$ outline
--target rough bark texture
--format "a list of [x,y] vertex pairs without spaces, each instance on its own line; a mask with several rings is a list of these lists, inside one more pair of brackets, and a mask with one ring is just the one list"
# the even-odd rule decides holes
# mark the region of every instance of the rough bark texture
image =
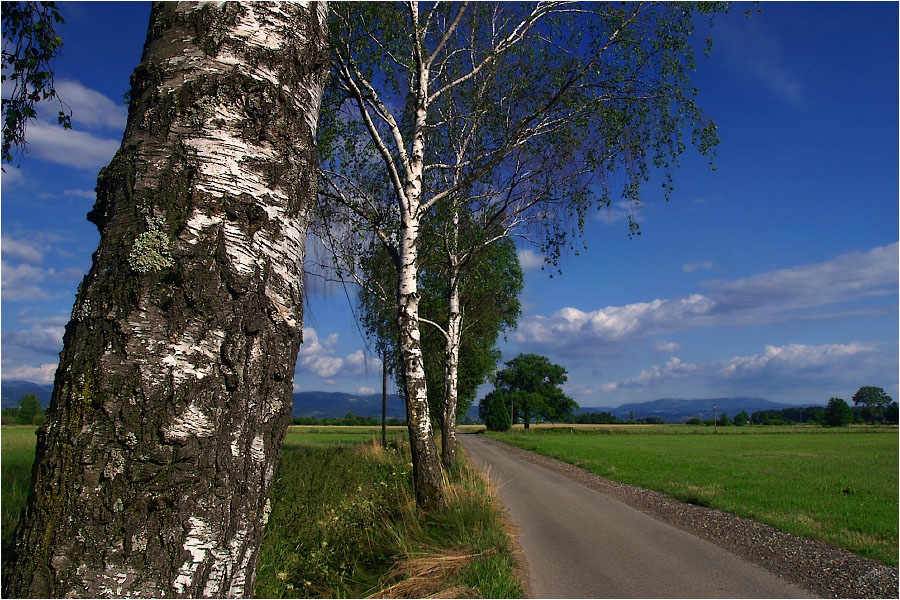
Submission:
[[427,388],[421,344],[419,313],[418,275],[417,262],[418,221],[414,218],[408,218],[403,224],[401,232],[401,247],[399,277],[399,313],[398,317],[400,344],[406,392],[407,417],[413,468],[414,484],[418,505],[425,508],[441,505],[443,501],[442,481],[439,456],[436,448],[427,399]]
[[18,529],[4,595],[47,597],[78,596],[251,596],[255,564],[269,509],[267,496],[290,415],[293,371],[301,338],[301,274],[309,209],[316,187],[315,125],[328,66],[323,4],[163,4],[154,5],[142,62],[133,75],[129,118],[121,149],[98,178],[96,207],[88,216],[100,229],[101,241],[67,326],[48,420],[39,433],[32,492]]

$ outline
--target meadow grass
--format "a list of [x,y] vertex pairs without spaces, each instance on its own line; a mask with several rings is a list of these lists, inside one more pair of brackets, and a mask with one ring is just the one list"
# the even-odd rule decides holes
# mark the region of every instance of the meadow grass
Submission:
[[31,480],[31,468],[35,458],[36,428],[31,426],[3,426],[0,435],[0,458],[0,503],[2,507],[0,521],[0,551],[2,555],[4,567],[11,553],[13,533],[21,511],[26,502]]
[[488,433],[489,437],[582,467],[606,478],[662,492],[678,500],[719,509],[767,523],[787,532],[827,542],[896,567],[898,561],[898,428],[859,428],[834,430],[823,428],[721,428],[718,436],[703,428],[661,426],[655,429],[581,429],[557,428]]
[[452,597],[521,597],[523,592],[514,573],[515,565],[499,509],[481,474],[465,463],[446,476],[447,507],[429,512],[417,511],[412,487],[409,448],[404,435],[394,431],[385,450],[370,434],[367,442],[348,443],[347,432],[288,433],[272,496],[272,511],[260,555],[255,593],[259,597],[424,597],[442,591]]
[[[409,448],[404,427],[389,429],[388,448],[380,447],[380,428],[296,427],[288,429],[271,497],[272,511],[259,557],[255,593],[257,597],[422,597],[441,592],[448,597],[523,597],[523,591],[515,573],[515,564],[499,506],[483,476],[464,459],[460,467],[445,475],[448,494],[447,507],[429,512],[417,511],[412,485]],[[2,554],[4,562],[9,559],[13,531],[27,495],[36,439],[33,427],[2,427]]]

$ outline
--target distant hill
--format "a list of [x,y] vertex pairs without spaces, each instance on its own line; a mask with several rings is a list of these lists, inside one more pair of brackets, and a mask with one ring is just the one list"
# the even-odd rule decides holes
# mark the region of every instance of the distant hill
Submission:
[[[776,410],[795,406],[754,397],[687,399],[661,399],[645,402],[624,404],[617,407],[581,407],[575,412],[609,412],[620,419],[628,420],[630,411],[634,411],[636,419],[647,417],[660,417],[669,422],[683,422],[692,417],[707,419],[713,418],[713,404],[717,405],[718,415],[725,413],[731,417],[743,410],[749,414],[762,410]],[[339,392],[308,391],[293,393],[292,417],[342,417],[351,411],[354,415],[381,418],[381,394],[351,394]],[[2,408],[18,406],[18,400],[27,393],[35,393],[45,407],[49,404],[53,385],[36,383],[20,380],[3,380],[0,384],[0,394],[2,398]],[[406,418],[406,409],[403,401],[397,394],[389,394],[387,401],[387,417]],[[478,406],[472,406],[466,414],[474,420],[478,420]]]
[[[292,416],[315,417],[343,417],[350,412],[358,416],[381,417],[381,394],[354,394],[311,391],[293,393]],[[2,408],[16,407],[20,398],[29,393],[34,393],[45,407],[49,405],[52,389],[51,384],[39,384],[22,380],[1,380],[0,385],[0,396],[2,396]],[[389,394],[387,401],[387,416],[406,419],[406,410],[404,402],[395,394]]]
[[590,412],[608,412],[621,419],[628,420],[630,411],[634,411],[636,419],[647,417],[660,417],[669,422],[683,422],[692,417],[698,417],[702,419],[713,419],[713,405],[717,406],[716,411],[718,415],[725,413],[731,417],[740,412],[745,410],[749,415],[756,411],[767,410],[775,410],[796,406],[789,404],[774,402],[762,398],[750,397],[733,398],[687,399],[661,399],[638,403],[628,403],[615,407],[582,407],[578,409],[577,413]]
[[[307,392],[294,392],[293,397],[292,417],[343,417],[350,412],[358,416],[381,418],[382,397],[380,393],[370,394],[350,394],[338,392],[328,392],[311,391]],[[405,404],[397,394],[389,394],[387,398],[387,417],[406,418],[406,411]]]
[[39,384],[22,380],[2,380],[0,383],[0,400],[2,400],[0,408],[17,407],[20,399],[27,394],[34,393],[45,407],[49,405],[53,387],[52,384]]

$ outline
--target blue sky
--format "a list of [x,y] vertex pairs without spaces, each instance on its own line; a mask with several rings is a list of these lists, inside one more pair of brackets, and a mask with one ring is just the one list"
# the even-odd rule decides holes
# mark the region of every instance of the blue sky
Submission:
[[[717,121],[722,142],[713,173],[704,160],[688,152],[676,174],[676,189],[669,204],[662,199],[656,182],[646,185],[640,237],[629,240],[623,207],[599,210],[586,226],[587,249],[564,258],[561,274],[550,278],[534,248],[519,248],[525,274],[522,318],[500,346],[507,361],[520,352],[538,352],[569,369],[567,392],[583,406],[609,406],[666,397],[758,396],[794,404],[822,404],[835,395],[849,400],[860,385],[876,385],[898,398],[898,3],[762,3],[762,13],[745,19],[741,4],[715,24],[713,56],[699,58],[695,80],[701,106]],[[8,166],[2,176],[2,288],[2,378],[51,382],[78,283],[90,264],[99,236],[85,216],[93,204],[96,175],[117,150],[127,115],[122,99],[141,54],[150,3],[65,3],[64,52],[56,67],[57,88],[73,112],[73,132],[55,128],[55,108],[29,128],[30,149],[18,168]],[[380,389],[380,363],[368,355],[343,290],[309,289],[304,344],[296,367],[295,389],[364,393]]]

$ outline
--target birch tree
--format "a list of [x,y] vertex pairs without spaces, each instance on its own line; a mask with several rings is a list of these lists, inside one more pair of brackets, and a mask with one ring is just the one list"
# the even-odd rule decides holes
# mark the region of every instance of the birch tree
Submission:
[[[452,229],[448,234],[448,257],[460,270],[478,249],[506,235],[528,236],[554,264],[583,224],[591,207],[608,203],[614,195],[638,204],[641,185],[655,168],[661,170],[666,196],[671,186],[671,170],[689,142],[705,153],[716,145],[715,127],[696,106],[687,75],[694,61],[690,40],[695,12],[715,12],[720,6],[660,3],[439,3],[424,5],[410,3],[340,6],[332,22],[334,88],[325,115],[343,141],[326,166],[323,191],[356,230],[366,229],[388,246],[398,266],[399,338],[403,359],[417,496],[425,504],[440,501],[440,481],[426,406],[427,388],[422,360],[418,294],[419,253],[423,223],[436,211],[471,215],[488,237],[464,247]],[[451,298],[448,323],[448,357],[458,348],[459,315]],[[377,164],[381,185],[373,185],[372,170]]]
[[123,596],[186,597],[252,596],[256,559],[269,511],[268,494],[291,410],[292,377],[302,333],[302,263],[310,210],[317,186],[315,135],[320,102],[328,69],[325,4],[214,3],[155,3],[141,62],[133,74],[128,121],[120,150],[98,177],[96,205],[88,216],[102,234],[90,271],[82,282],[66,332],[48,418],[39,432],[31,495],[19,525],[3,595],[18,597]]
[[[441,460],[444,468],[456,462],[456,421],[473,404],[478,388],[495,369],[500,353],[496,345],[500,333],[514,327],[520,312],[519,296],[523,281],[514,243],[510,238],[502,239],[475,256],[471,265],[456,273],[459,278],[457,290],[451,290],[448,275],[453,267],[446,262],[443,231],[423,231],[420,272],[420,320],[426,324],[422,331],[422,346],[427,385],[429,411],[433,419],[441,423]],[[397,304],[393,295],[396,289],[397,271],[385,248],[377,243],[360,259],[359,302],[361,323],[379,353],[395,357],[399,351],[396,320]],[[455,295],[459,317],[456,333],[459,344],[451,361],[447,354],[451,292]]]

